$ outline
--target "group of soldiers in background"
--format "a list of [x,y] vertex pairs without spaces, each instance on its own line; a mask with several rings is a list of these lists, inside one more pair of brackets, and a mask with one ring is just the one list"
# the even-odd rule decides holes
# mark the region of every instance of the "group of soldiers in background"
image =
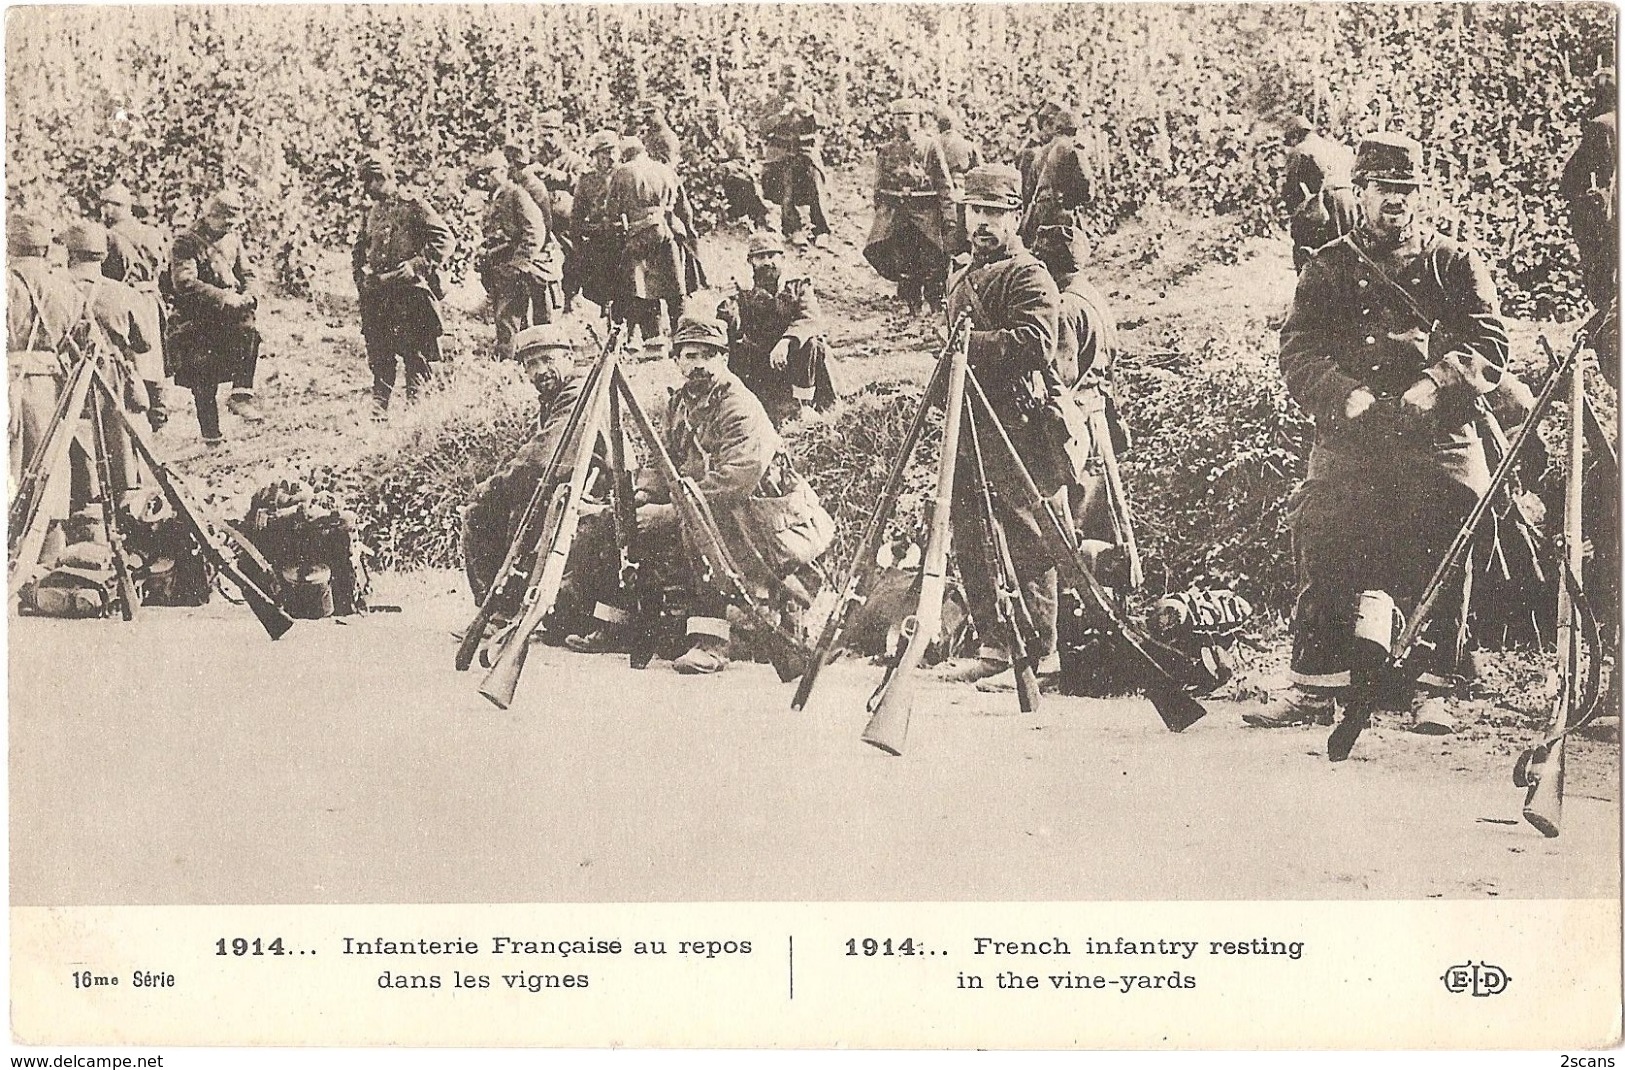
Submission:
[[[498,357],[522,362],[544,403],[537,436],[479,491],[464,534],[472,588],[481,596],[575,398],[574,348],[558,317],[581,298],[663,353],[667,331],[684,380],[667,415],[668,452],[734,516],[730,530],[777,581],[820,582],[808,569],[829,542],[827,515],[791,464],[777,427],[835,399],[812,281],[785,271],[786,239],[822,245],[829,233],[819,111],[789,64],[758,128],[763,156],[720,97],[704,108],[730,216],[748,220],[751,281],[709,315],[687,306],[705,283],[677,137],[657,100],[640,107],[635,138],[604,129],[572,152],[559,111],[542,116],[536,153],[517,141],[474,162],[467,184],[488,194],[476,267],[495,313]],[[1369,134],[1352,154],[1298,116],[1287,123],[1284,191],[1299,285],[1282,337],[1281,363],[1288,389],[1317,424],[1308,478],[1290,504],[1299,586],[1292,674],[1300,689],[1282,708],[1251,718],[1265,727],[1326,721],[1351,684],[1347,665],[1355,621],[1372,591],[1406,611],[1488,476],[1482,445],[1471,419],[1477,398],[1519,402],[1496,296],[1484,262],[1417,218],[1423,147],[1401,134]],[[969,361],[1040,490],[1068,515],[1103,571],[1131,545],[1126,501],[1112,501],[1101,467],[1121,426],[1112,384],[1115,317],[1086,273],[1095,182],[1073,110],[1048,101],[1032,117],[1033,136],[1012,165],[985,162],[952,113],[912,97],[892,104],[893,136],[878,149],[873,224],[863,253],[911,312],[970,316]],[[218,387],[231,383],[230,408],[253,420],[256,297],[237,228],[244,206],[232,193],[218,194],[165,255],[159,234],[133,218],[128,190],[105,191],[104,226],[86,221],[62,236],[71,257],[67,274],[43,266],[49,231],[14,212],[9,227],[14,472],[53,396],[51,351],[86,308],[130,364],[152,426],[163,423],[162,376],[193,391],[204,441],[219,442]],[[453,246],[450,231],[427,201],[402,189],[389,159],[372,150],[358,164],[368,206],[352,259],[377,412],[387,412],[401,367],[410,397],[440,358],[442,270]],[[1612,81],[1564,178],[1590,299],[1602,307],[1618,289]],[[1053,670],[1060,591],[1032,509],[1005,501],[991,472],[992,505],[1035,629],[1028,653]],[[946,678],[974,682],[1007,673],[1015,649],[989,576],[963,577],[979,649],[942,670]],[[589,652],[623,645],[607,562],[582,559],[573,580],[594,622],[570,633],[569,646]],[[1436,691],[1462,670],[1464,604],[1440,613],[1427,695],[1414,712],[1421,731],[1450,730]],[[716,672],[729,662],[726,616],[702,594],[691,608],[692,647],[677,663],[684,672]],[[661,487],[641,489],[638,515],[678,553]],[[780,228],[769,226],[767,202],[780,205]]]

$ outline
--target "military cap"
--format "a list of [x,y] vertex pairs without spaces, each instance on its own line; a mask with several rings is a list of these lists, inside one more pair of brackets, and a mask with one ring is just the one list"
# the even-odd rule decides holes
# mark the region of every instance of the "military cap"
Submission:
[[1002,164],[983,164],[966,173],[963,180],[963,202],[968,205],[1005,210],[1015,210],[1021,207],[1022,175],[1013,167]]
[[713,318],[685,317],[679,320],[672,339],[673,348],[686,344],[704,345],[725,352],[728,348],[728,338],[726,329],[722,322]]
[[892,115],[922,115],[931,113],[935,110],[929,102],[917,97],[907,97],[895,101],[888,107],[888,113]]
[[588,154],[593,155],[606,151],[613,152],[617,150],[620,144],[621,136],[612,130],[600,130],[592,136],[588,144]]
[[1423,182],[1422,146],[1412,138],[1395,132],[1377,132],[1367,135],[1360,141],[1353,170],[1353,177],[1356,182],[1381,182],[1417,186]]
[[93,254],[104,259],[108,250],[108,237],[106,229],[99,224],[88,220],[81,220],[69,227],[62,235],[62,243],[70,254]]
[[769,229],[753,232],[748,240],[747,257],[774,254],[784,254],[785,246],[781,237],[777,232]]
[[204,214],[209,215],[218,213],[234,219],[240,217],[244,210],[244,202],[239,194],[231,190],[222,190],[211,197],[205,205]]
[[516,333],[513,339],[515,357],[522,357],[529,352],[553,349],[574,349],[575,344],[564,327],[558,324],[544,324],[532,326]]
[[135,200],[130,190],[122,183],[116,182],[102,190],[100,196],[101,202],[105,204],[115,204],[132,206]]
[[20,210],[9,212],[7,220],[7,255],[28,255],[47,248],[53,240],[53,231],[49,224],[34,214]]
[[562,130],[564,126],[564,116],[562,110],[556,109],[548,109],[539,115],[537,125],[539,130],[546,131],[553,131]]
[[1296,114],[1286,120],[1284,127],[1285,133],[1289,135],[1306,135],[1314,129],[1313,125],[1304,115]]
[[1074,108],[1060,108],[1054,114],[1050,124],[1055,130],[1065,133],[1075,133],[1083,127],[1083,122],[1081,116]]
[[373,149],[364,152],[359,156],[357,166],[360,177],[365,180],[370,178],[391,179],[395,176],[393,164],[389,157],[381,150]]
[[505,172],[509,166],[507,158],[501,151],[494,150],[478,157],[471,163],[470,170],[475,173],[486,171]]

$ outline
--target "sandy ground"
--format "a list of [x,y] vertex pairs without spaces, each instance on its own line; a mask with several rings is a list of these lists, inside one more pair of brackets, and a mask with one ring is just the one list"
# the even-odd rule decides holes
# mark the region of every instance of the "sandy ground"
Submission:
[[[500,712],[476,694],[477,676],[453,671],[451,629],[469,612],[450,575],[383,577],[380,594],[406,612],[299,624],[282,641],[268,642],[247,610],[219,600],[200,610],[149,610],[140,622],[11,621],[11,883],[13,904],[484,902],[528,901],[1286,899],[1618,896],[1618,800],[1569,791],[1561,838],[1547,841],[1517,820],[1522,793],[1511,786],[1504,758],[1462,742],[1375,729],[1343,766],[1325,761],[1323,730],[1248,730],[1235,703],[1213,702],[1210,716],[1179,737],[1166,732],[1146,702],[1049,697],[1036,715],[1017,714],[1013,697],[932,683],[922,693],[903,758],[890,758],[860,742],[864,698],[879,670],[853,661],[831,666],[804,714],[788,710],[789,691],[765,665],[737,665],[720,678],[681,678],[662,662],[637,673],[621,659],[534,646],[514,709]],[[1612,783],[1617,747],[1576,746],[1570,782]]]

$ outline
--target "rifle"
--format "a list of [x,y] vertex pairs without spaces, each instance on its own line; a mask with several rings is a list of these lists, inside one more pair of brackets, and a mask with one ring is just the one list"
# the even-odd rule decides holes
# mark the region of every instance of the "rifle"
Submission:
[[66,461],[73,438],[68,426],[82,412],[91,388],[94,363],[88,356],[75,364],[52,421],[10,510],[12,526],[8,535],[9,578],[7,598],[14,598],[36,570],[50,524],[51,517],[41,515],[41,508],[53,486],[61,479],[68,478]]
[[866,706],[872,715],[860,738],[890,755],[900,755],[912,713],[913,699],[927,647],[938,635],[947,575],[947,553],[959,441],[968,381],[968,333],[959,328],[966,321],[964,316],[954,330],[948,355],[944,432],[930,526],[922,563],[919,584],[920,596],[916,612],[903,622],[898,653]]
[[707,582],[733,606],[752,620],[752,629],[768,640],[768,656],[782,683],[791,681],[806,670],[808,652],[801,642],[782,627],[774,617],[759,605],[725,541],[707,500],[693,480],[682,476],[622,375],[615,378],[628,413],[647,444],[660,475],[670,491],[684,545],[703,582]]
[[[529,585],[541,523],[545,518],[551,484],[556,480],[558,471],[576,438],[576,433],[601,373],[602,355],[599,363],[589,372],[575,401],[569,420],[556,443],[545,468],[522,513],[501,565],[475,615],[465,631],[455,657],[455,669],[465,672],[470,666],[500,605],[514,602]],[[612,352],[617,344],[621,325],[611,326],[604,353]]]
[[973,478],[980,506],[976,519],[984,566],[995,583],[998,616],[1011,637],[1011,661],[1019,707],[1022,712],[1034,712],[1038,706],[1037,660],[1031,656],[1027,638],[1035,633],[1035,628],[1017,579],[1013,561],[1004,532],[995,517],[992,494],[987,479],[976,415],[973,408],[964,417],[975,468]]
[[206,518],[204,513],[190,498],[179,479],[156,455],[148,437],[149,431],[116,403],[116,398],[99,369],[93,368],[91,373],[99,390],[111,401],[129,433],[138,454],[152,472],[160,489],[169,500],[193,537],[206,561],[236,586],[270,638],[278,639],[292,627],[292,620],[282,608],[238,568],[227,551],[224,538]]
[[531,565],[532,578],[525,591],[522,613],[505,637],[478,692],[502,709],[510,708],[528,653],[530,640],[556,602],[583,505],[596,440],[600,434],[610,390],[615,376],[615,356],[611,350],[604,355],[583,392],[585,403],[579,410],[580,422],[560,437],[575,440],[570,478],[553,490],[546,514],[548,528]]
[[1128,588],[1137,591],[1144,583],[1143,567],[1133,527],[1131,513],[1116,454],[1106,409],[1102,407],[1089,415],[1088,420],[1092,438],[1100,452],[1108,494],[1108,504],[1128,558],[1129,571]]
[[609,402],[609,433],[610,439],[612,515],[620,559],[619,582],[624,604],[630,603],[631,629],[629,663],[633,668],[646,669],[653,657],[657,643],[657,599],[651,596],[649,578],[643,566],[632,477],[627,467],[621,417],[622,403],[619,392],[612,387]]
[[1037,515],[1041,540],[1070,585],[1074,586],[1086,613],[1101,620],[1105,629],[1115,634],[1142,679],[1145,693],[1169,731],[1181,732],[1207,714],[1205,708],[1190,694],[1180,678],[1199,679],[1206,672],[1193,659],[1137,630],[1117,609],[1078,552],[1070,526],[1064,524],[1053,503],[1041,495],[999,420],[973,371],[966,376],[979,419],[995,433],[994,444],[1005,452],[1017,477],[1014,491],[1018,500]]
[[[1547,737],[1519,758],[1527,791],[1521,815],[1545,837],[1556,837],[1560,832],[1566,761],[1565,737],[1572,727],[1580,701],[1578,687],[1582,643],[1577,633],[1578,609],[1568,581],[1559,585],[1557,615],[1560,686],[1554,700]],[[1584,365],[1575,358],[1569,371],[1570,403],[1563,539],[1565,581],[1572,576],[1574,589],[1582,592],[1583,544],[1584,408],[1585,402]],[[1592,647],[1589,706],[1595,707],[1596,646]]]
[[906,434],[882,490],[877,508],[871,512],[842,584],[840,596],[824,625],[791,703],[792,711],[804,709],[821,669],[830,659],[853,612],[867,600],[867,592],[878,564],[877,556],[887,520],[893,512],[906,470],[926,427],[929,415],[945,386],[952,357],[960,336],[969,326],[971,313],[965,312],[956,322],[934,368],[913,421]]
[[[135,620],[139,601],[127,560],[125,543],[118,516],[118,504],[114,498],[113,480],[103,408],[103,402],[116,406],[120,403],[107,394],[102,398],[92,398],[90,402],[92,441],[97,480],[101,498],[101,512],[115,574],[120,612],[123,621]],[[96,381],[105,387],[105,381],[98,375]]]

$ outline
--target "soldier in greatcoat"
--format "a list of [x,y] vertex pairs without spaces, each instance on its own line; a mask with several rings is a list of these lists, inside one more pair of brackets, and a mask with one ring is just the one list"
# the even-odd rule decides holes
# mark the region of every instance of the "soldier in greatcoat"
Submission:
[[369,204],[352,253],[352,267],[359,300],[361,327],[373,380],[372,391],[375,415],[382,416],[389,406],[398,376],[397,362],[404,371],[406,396],[411,399],[442,357],[439,340],[443,332],[439,270],[452,250],[452,235],[440,216],[423,197],[400,189],[392,163],[380,153],[368,153],[361,161],[360,174]]
[[823,121],[814,101],[803,89],[799,67],[793,62],[785,64],[779,75],[779,92],[767,103],[759,129],[764,145],[761,182],[764,197],[781,206],[781,230],[791,241],[802,241],[802,208],[807,210],[806,224],[813,244],[823,246],[830,231],[824,208],[826,177],[819,144]]
[[[678,238],[686,236],[685,224],[676,213],[680,191],[678,175],[668,167],[649,157],[642,143],[633,137],[622,142],[622,162],[610,175],[605,213],[620,242],[614,310],[617,319],[627,322],[647,341],[664,335],[668,323],[675,323],[690,288],[687,259]],[[661,322],[660,309],[663,301],[668,320]]]
[[82,220],[66,230],[61,238],[68,255],[68,274],[83,294],[87,318],[93,326],[92,338],[106,348],[109,357],[100,364],[116,400],[101,402],[113,487],[109,489],[117,496],[139,485],[138,468],[129,432],[114,409],[115,405],[133,414],[145,413],[149,402],[145,380],[154,373],[153,362],[156,339],[145,332],[153,329],[143,297],[131,286],[109,278],[102,272],[109,247],[108,231],[97,223]]
[[767,209],[761,190],[759,168],[750,147],[746,130],[734,117],[724,98],[712,97],[705,102],[706,131],[709,141],[709,148],[717,163],[719,179],[726,202],[726,217],[729,221],[743,217],[748,219],[752,229],[767,229]]
[[1319,250],[1304,267],[1281,339],[1280,364],[1288,391],[1316,423],[1307,479],[1290,499],[1289,516],[1300,589],[1293,617],[1292,693],[1274,709],[1245,717],[1262,728],[1334,721],[1336,704],[1357,698],[1390,708],[1412,706],[1414,729],[1447,733],[1452,727],[1440,693],[1464,661],[1460,643],[1461,583],[1454,583],[1425,634],[1432,644],[1420,652],[1421,688],[1414,694],[1370,693],[1376,685],[1356,677],[1356,627],[1390,629],[1394,608],[1408,614],[1466,516],[1490,482],[1484,449],[1474,425],[1475,407],[1507,375],[1508,339],[1489,272],[1480,257],[1431,229],[1417,217],[1418,191],[1423,181],[1422,146],[1406,136],[1382,132],[1362,139],[1352,173],[1363,219],[1356,229]]
[[1318,133],[1304,116],[1294,116],[1287,123],[1284,140],[1289,149],[1284,170],[1282,200],[1288,214],[1295,269],[1301,272],[1315,250],[1351,231],[1357,220],[1357,207],[1351,181],[1352,155],[1345,146]]
[[570,223],[571,247],[565,266],[565,289],[567,298],[578,293],[602,309],[608,309],[614,297],[620,240],[608,214],[609,179],[616,166],[620,139],[613,131],[604,130],[596,134],[588,145],[593,168],[580,176],[574,187]]
[[[1021,240],[1021,182],[1019,172],[1007,165],[983,165],[967,173],[963,185],[972,254],[969,263],[950,278],[947,291],[947,323],[955,324],[963,313],[971,316],[967,358],[999,420],[1042,492],[1057,499],[1065,492],[1065,478],[1057,475],[1067,462],[1036,428],[1031,415],[1058,395],[1059,383],[1055,366],[1059,296],[1053,278]],[[1018,481],[1001,452],[988,446],[989,435],[981,436],[995,516],[1008,545],[1016,577],[1036,631],[1027,650],[1044,671],[1054,671],[1058,594],[1057,568],[1042,543],[1038,515],[1030,507],[1007,500],[1000,490]],[[995,579],[982,568],[969,567],[960,572],[980,646],[974,657],[947,662],[942,669],[944,679],[967,682],[995,677],[1011,669],[1013,641],[999,618]],[[952,499],[956,545],[975,545],[971,518],[980,515],[982,505],[973,480],[973,460],[963,441]]]
[[212,196],[200,218],[173,241],[169,272],[174,311],[169,321],[166,351],[176,384],[192,392],[202,439],[211,449],[224,443],[217,398],[220,384],[231,383],[227,407],[241,419],[253,421],[264,419],[253,403],[253,387],[261,339],[254,320],[259,301],[252,291],[256,276],[238,231],[244,208],[240,195],[228,190]]
[[[8,408],[9,484],[14,496],[22,476],[42,446],[45,430],[54,412],[70,366],[70,358],[65,352],[70,337],[85,340],[84,297],[67,273],[54,267],[48,259],[54,235],[50,226],[34,214],[19,208],[8,211],[6,223],[8,281],[6,311],[8,335]],[[61,492],[43,506],[57,519],[66,518],[71,509],[65,481]],[[60,546],[60,532],[51,535]]]
[[[663,424],[663,441],[680,475],[693,480],[716,518],[722,536],[752,589],[765,600],[773,595],[775,577],[806,589],[808,566],[829,546],[834,526],[808,482],[793,469],[788,451],[758,399],[727,368],[728,339],[720,321],[684,318],[674,331],[672,357],[684,375],[684,383],[672,393]],[[716,589],[691,573],[669,488],[655,470],[645,470],[636,479],[637,524],[644,565],[666,579],[686,577],[691,590],[687,626],[690,648],[672,663],[677,672],[692,674],[717,673],[729,665],[732,636],[726,601]],[[571,581],[579,597],[595,599],[598,629],[566,640],[573,650],[595,652],[626,649],[627,607],[618,604],[615,544],[608,513],[585,518],[576,545],[584,550]]]
[[927,302],[934,308],[940,305],[949,262],[944,228],[945,217],[953,210],[954,183],[936,137],[922,127],[922,120],[934,110],[922,99],[903,99],[892,104],[893,137],[878,149],[873,222],[863,255],[882,277],[896,282],[898,296],[912,315],[918,315]]
[[133,288],[139,295],[143,336],[149,340],[150,348],[138,362],[149,400],[146,416],[153,430],[157,431],[167,423],[168,413],[163,384],[166,375],[162,340],[165,328],[165,312],[158,282],[168,259],[165,237],[158,229],[140,221],[134,214],[137,209],[134,196],[122,183],[115,183],[101,192],[101,220],[107,229],[108,252],[101,266],[104,274]]
[[823,411],[835,403],[835,394],[827,368],[827,347],[817,297],[809,276],[784,274],[784,242],[775,232],[761,231],[750,236],[747,258],[752,271],[752,284],[722,302],[716,314],[729,328],[729,368],[762,403],[776,427],[801,416],[807,410]]
[[[1581,140],[1564,167],[1558,189],[1569,208],[1571,232],[1579,254],[1584,294],[1593,307],[1602,311],[1618,300],[1618,212],[1617,165],[1618,149],[1614,75],[1610,69],[1596,77],[1596,99],[1592,113],[1582,129]],[[1617,388],[1619,380],[1618,357],[1618,312],[1610,323],[1594,339],[1604,378]]]
[[1080,116],[1072,109],[1060,109],[1051,113],[1049,123],[1050,139],[1035,154],[1032,166],[1033,186],[1030,205],[1022,224],[1022,238],[1030,244],[1039,227],[1068,224],[1085,225],[1087,211],[1093,203],[1095,180],[1093,166],[1079,140],[1083,125]]
[[482,220],[483,242],[474,262],[492,304],[496,322],[496,358],[504,361],[513,357],[513,336],[525,327],[551,321],[562,302],[562,267],[551,239],[546,213],[525,190],[510,180],[508,160],[501,152],[493,152],[475,161],[468,184],[489,194]]

